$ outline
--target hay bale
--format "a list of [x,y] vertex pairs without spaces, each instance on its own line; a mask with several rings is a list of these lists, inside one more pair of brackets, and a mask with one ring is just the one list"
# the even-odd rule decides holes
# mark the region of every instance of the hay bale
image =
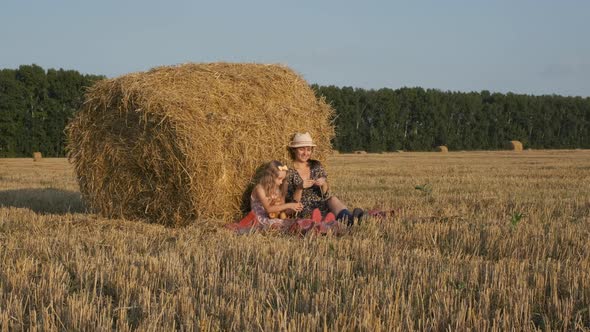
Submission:
[[37,162],[42,160],[42,153],[40,152],[34,152],[33,155],[33,161],[36,162]]
[[358,151],[353,151],[354,154],[367,154],[367,152],[362,150],[356,150]]
[[318,99],[305,81],[289,68],[279,65],[211,63],[207,64],[191,64],[155,68],[147,72],[129,74],[118,78],[99,81],[87,92],[82,109],[68,126],[68,157],[75,167],[81,192],[89,207],[107,217],[145,220],[166,225],[183,225],[189,223],[225,222],[239,215],[243,196],[251,181],[257,167],[272,159],[290,160],[286,147],[294,132],[309,132],[318,145],[313,156],[323,162],[331,152],[330,140],[335,136],[331,121],[333,110],[323,99]]
[[515,151],[523,151],[523,144],[519,141],[514,140],[512,141],[507,142],[506,147],[507,145],[507,149]]
[[439,152],[446,153],[448,152],[448,148],[447,147],[443,145],[444,146],[439,146],[435,147],[435,152]]

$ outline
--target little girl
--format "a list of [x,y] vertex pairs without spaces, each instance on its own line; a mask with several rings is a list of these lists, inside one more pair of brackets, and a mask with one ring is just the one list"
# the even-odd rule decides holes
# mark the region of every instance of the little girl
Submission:
[[280,212],[288,211],[291,212],[300,212],[303,208],[302,203],[285,203],[285,199],[287,191],[287,182],[285,180],[288,168],[279,161],[274,160],[269,163],[264,170],[257,184],[252,191],[251,200],[251,211],[255,214],[259,228],[267,229],[268,228],[277,228],[283,230],[293,224],[283,218],[276,218]]

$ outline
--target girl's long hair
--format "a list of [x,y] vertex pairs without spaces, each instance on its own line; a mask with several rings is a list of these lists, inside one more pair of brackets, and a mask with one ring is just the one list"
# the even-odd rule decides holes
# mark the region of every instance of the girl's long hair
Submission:
[[[262,173],[261,177],[259,179],[259,183],[265,191],[266,195],[270,198],[274,193],[275,185],[275,181],[278,176],[280,171],[279,171],[278,167],[284,167],[283,163],[274,159],[273,161],[269,162]],[[279,187],[279,194],[282,196],[280,197],[285,199],[288,185],[288,180],[286,176],[283,182]],[[287,174],[289,172],[285,171]]]

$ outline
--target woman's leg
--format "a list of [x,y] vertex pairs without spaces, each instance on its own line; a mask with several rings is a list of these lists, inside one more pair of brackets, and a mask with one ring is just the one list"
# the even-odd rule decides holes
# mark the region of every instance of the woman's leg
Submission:
[[337,220],[341,222],[344,223],[351,227],[354,221],[352,215],[345,205],[337,197],[333,196],[327,201],[329,209],[335,214]]
[[333,215],[337,215],[343,210],[348,208],[335,196],[333,196],[327,201],[330,211],[335,214]]

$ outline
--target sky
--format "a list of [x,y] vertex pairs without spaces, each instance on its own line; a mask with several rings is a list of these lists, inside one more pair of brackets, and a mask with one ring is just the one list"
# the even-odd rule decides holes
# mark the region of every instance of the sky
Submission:
[[34,0],[2,0],[0,8],[0,68],[16,68],[24,64],[36,64],[46,69],[53,68],[73,69],[85,74],[98,74],[113,77],[161,66],[185,63],[221,62],[277,63],[289,66],[310,83],[370,89],[412,87],[466,92],[487,90],[493,92],[538,95],[550,94],[590,97],[590,1],[584,0],[426,0],[388,1],[354,0],[243,1],[105,0],[96,1]]

